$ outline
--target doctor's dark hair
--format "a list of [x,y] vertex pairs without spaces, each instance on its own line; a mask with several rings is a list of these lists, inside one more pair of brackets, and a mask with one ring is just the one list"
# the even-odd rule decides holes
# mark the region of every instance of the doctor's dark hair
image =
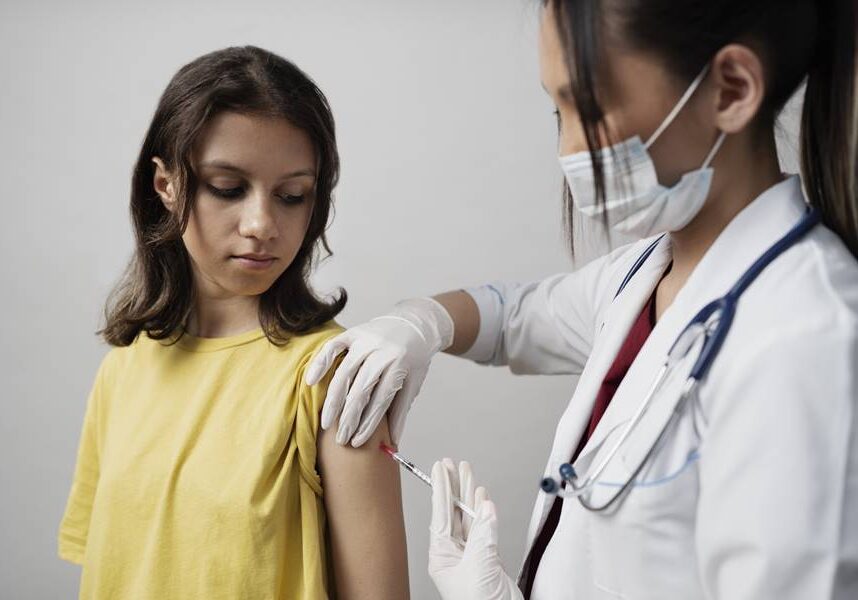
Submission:
[[[543,6],[553,12],[565,53],[574,99],[594,165],[597,199],[603,203],[605,195],[604,174],[598,150],[601,141],[611,142],[599,96],[601,73],[598,66],[605,63],[604,50],[606,31],[623,39],[629,46],[660,56],[680,80],[690,83],[722,46],[732,43],[745,43],[758,52],[766,73],[766,94],[754,127],[771,129],[788,99],[806,82],[806,88],[801,127],[801,164],[808,201],[820,210],[824,223],[838,234],[853,254],[858,258],[858,204],[856,184],[856,143],[858,139],[856,116],[856,29],[858,25],[858,11],[855,0],[543,0]],[[564,215],[568,228],[571,223],[572,203],[566,186]]]
[[[322,250],[331,255],[325,234],[332,205],[332,193],[340,174],[333,116],[325,96],[310,78],[292,63],[259,47],[230,47],[204,55],[181,68],[174,76],[161,96],[133,172],[129,205],[137,248],[122,278],[112,292],[105,308],[105,327],[99,332],[110,345],[129,346],[142,330],[154,339],[165,339],[181,330],[192,309],[194,289],[190,259],[181,237],[188,224],[198,184],[191,158],[192,150],[204,127],[217,115],[225,111],[283,119],[307,133],[315,148],[317,164],[313,211],[303,243],[291,264],[260,298],[259,317],[262,328],[273,343],[283,344],[289,335],[311,330],[336,316],[346,304],[347,296],[343,289],[327,303],[318,299],[307,282],[313,263]],[[155,190],[153,157],[160,157],[177,179],[176,212],[167,211]]]

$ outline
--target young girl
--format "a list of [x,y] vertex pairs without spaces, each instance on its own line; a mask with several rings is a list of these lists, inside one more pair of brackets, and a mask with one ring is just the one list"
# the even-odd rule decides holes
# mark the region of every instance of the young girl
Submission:
[[339,169],[333,119],[324,95],[306,75],[289,62],[258,47],[242,47],[212,52],[183,67],[167,86],[147,134],[132,178],[131,207],[137,244],[135,255],[108,305],[103,336],[114,347],[101,363],[87,406],[74,481],[59,535],[59,556],[82,565],[81,598],[227,598],[232,599],[407,598],[408,590],[404,531],[397,468],[375,448],[390,439],[385,422],[365,449],[345,449],[325,434],[317,436],[319,415],[328,380],[312,388],[303,383],[304,368],[321,344],[341,330],[332,320],[345,305],[345,293],[328,304],[317,299],[307,282],[316,250],[327,247],[324,235]]

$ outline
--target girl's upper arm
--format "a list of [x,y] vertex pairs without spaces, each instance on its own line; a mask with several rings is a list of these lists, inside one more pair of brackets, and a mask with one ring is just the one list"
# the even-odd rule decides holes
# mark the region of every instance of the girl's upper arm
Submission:
[[335,428],[320,432],[318,443],[318,465],[321,477],[330,539],[331,561],[338,599],[399,600],[409,598],[406,544],[398,466],[378,448],[381,442],[390,443],[387,419],[385,418],[369,441],[359,448],[337,445]]

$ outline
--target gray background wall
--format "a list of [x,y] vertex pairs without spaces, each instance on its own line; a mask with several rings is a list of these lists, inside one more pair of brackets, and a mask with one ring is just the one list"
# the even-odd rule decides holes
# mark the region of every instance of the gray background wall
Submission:
[[[330,239],[336,255],[320,267],[315,280],[322,291],[345,285],[352,299],[339,321],[352,326],[385,310],[398,299],[496,279],[529,280],[572,268],[562,237],[553,109],[538,83],[535,3],[527,0],[382,0],[302,2],[296,0],[232,2],[208,1],[127,3],[100,1],[27,3],[7,0],[0,7],[0,177],[4,217],[0,222],[2,336],[0,349],[0,597],[18,599],[75,597],[79,569],[56,558],[56,532],[69,488],[86,395],[105,347],[94,335],[104,298],[130,255],[131,237],[127,208],[130,169],[160,93],[177,68],[201,54],[224,46],[253,43],[292,59],[318,81],[332,103],[337,123],[344,170]],[[571,377],[522,377],[443,356],[436,360],[411,416],[402,451],[427,468],[438,457],[467,458],[500,507],[500,551],[509,570],[515,571],[521,558],[526,524],[557,419],[575,386]],[[428,490],[408,476],[403,481],[413,598],[437,597],[425,570],[430,505]],[[579,254],[583,262],[607,248],[603,238],[587,230]],[[793,146],[786,144],[787,162],[794,166]]]

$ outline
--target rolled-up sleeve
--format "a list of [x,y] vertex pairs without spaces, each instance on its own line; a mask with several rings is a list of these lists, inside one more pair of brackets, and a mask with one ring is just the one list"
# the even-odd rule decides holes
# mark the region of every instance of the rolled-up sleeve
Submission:
[[592,262],[580,270],[555,275],[542,280],[523,284],[498,282],[464,289],[474,300],[479,310],[480,325],[476,341],[462,356],[481,364],[507,366],[517,374],[580,374],[590,354],[595,333],[595,324],[598,307],[611,298],[608,291],[628,247],[624,247]]

